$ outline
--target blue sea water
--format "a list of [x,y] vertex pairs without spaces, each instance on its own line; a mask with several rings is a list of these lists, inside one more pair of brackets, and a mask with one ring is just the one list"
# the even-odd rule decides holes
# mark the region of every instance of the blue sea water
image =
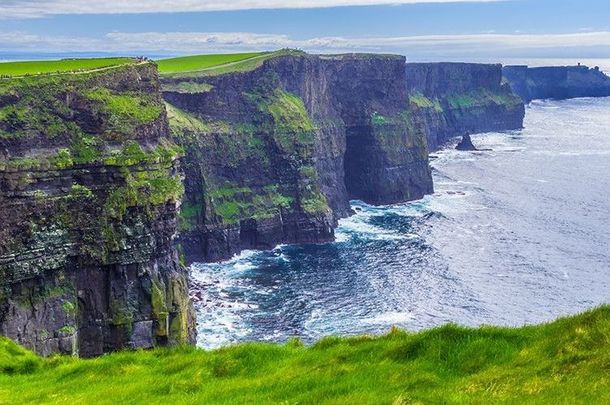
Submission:
[[436,194],[412,203],[375,207],[353,201],[357,214],[340,222],[335,243],[298,246],[280,246],[269,252],[248,251],[225,263],[192,265],[193,281],[204,287],[202,301],[197,303],[199,346],[210,348],[242,341],[283,341],[295,335],[310,343],[323,336],[387,332],[393,324],[412,331],[453,321],[465,325],[519,325],[544,321],[610,302],[610,98],[560,101],[537,101],[527,107],[525,129],[506,133],[489,133],[472,136],[475,145],[492,151],[459,152],[449,148],[436,153],[432,163]]

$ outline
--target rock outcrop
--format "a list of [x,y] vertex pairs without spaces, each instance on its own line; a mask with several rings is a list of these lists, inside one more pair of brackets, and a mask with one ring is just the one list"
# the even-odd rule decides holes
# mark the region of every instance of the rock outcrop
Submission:
[[496,131],[502,131],[522,128],[525,111],[523,103],[502,80],[502,65],[488,64],[456,63],[407,63],[406,68],[406,76],[409,98],[416,115],[425,129],[429,150],[435,150],[450,139],[460,135]]
[[476,151],[477,149],[472,142],[471,138],[469,134],[465,134],[464,136],[463,134],[461,141],[457,144],[455,149],[457,150],[464,151]]
[[610,96],[610,77],[601,72],[598,67],[590,68],[583,65],[576,66],[535,67],[521,66],[504,66],[503,71],[504,78],[510,85],[514,93],[518,95],[527,103],[535,99],[565,99],[581,97],[605,97]]
[[166,113],[160,95],[157,71],[153,63],[135,62],[127,65],[88,73],[47,75],[0,79],[0,259],[0,333],[44,355],[56,352],[92,356],[126,347],[137,348],[191,341],[194,333],[188,294],[187,271],[180,265],[175,244],[177,206],[183,191],[178,162],[181,151],[170,139]]
[[163,95],[168,104],[171,125],[175,140],[185,148],[186,197],[181,214],[181,243],[188,260],[216,260],[229,257],[244,248],[271,248],[279,243],[319,242],[332,240],[337,219],[350,214],[349,199],[359,199],[376,204],[392,203],[420,198],[433,190],[423,129],[411,113],[405,86],[405,58],[397,56],[365,55],[315,56],[297,52],[289,53],[268,59],[252,69],[222,74],[196,73],[163,78]]

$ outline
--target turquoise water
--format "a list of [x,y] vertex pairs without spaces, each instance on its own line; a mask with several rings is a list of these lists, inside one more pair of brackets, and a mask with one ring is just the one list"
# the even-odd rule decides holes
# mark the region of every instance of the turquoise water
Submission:
[[420,201],[377,208],[353,201],[357,214],[340,222],[335,243],[301,246],[280,246],[270,252],[247,252],[225,263],[193,265],[192,277],[203,297],[197,304],[199,346],[212,347],[243,341],[282,341],[296,335],[308,342],[330,334],[384,333],[393,325],[412,330],[453,322],[468,325],[490,324],[515,325],[545,321],[561,315],[574,313],[610,301],[610,98],[535,102],[527,108],[525,130],[472,136],[476,146],[493,150],[482,152],[459,152],[449,149],[436,153],[432,162],[436,193]]

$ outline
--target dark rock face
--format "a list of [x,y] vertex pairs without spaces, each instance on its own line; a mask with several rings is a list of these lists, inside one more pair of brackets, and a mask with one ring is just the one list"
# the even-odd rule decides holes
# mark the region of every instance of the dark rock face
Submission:
[[406,68],[406,80],[409,97],[412,107],[416,110],[419,121],[425,129],[429,149],[434,150],[453,137],[461,135],[493,131],[502,131],[522,128],[525,111],[523,102],[513,94],[509,86],[502,82],[502,70],[501,65],[462,63],[407,63]]
[[578,66],[564,66],[531,68],[527,66],[505,66],[502,73],[514,92],[518,95],[527,103],[535,99],[565,99],[581,97],[605,97],[610,96],[610,78],[597,68],[590,68],[580,65]]
[[389,203],[419,198],[433,191],[423,128],[411,117],[405,86],[404,57],[363,55],[321,56],[299,54],[269,59],[255,70],[214,76],[193,76],[163,79],[164,97],[168,104],[171,125],[175,139],[185,147],[186,198],[181,213],[181,244],[189,260],[216,260],[228,257],[244,248],[270,248],[279,243],[306,243],[332,240],[337,219],[350,214],[349,198],[359,198],[372,203]]
[[93,356],[125,347],[138,348],[192,341],[194,333],[186,270],[179,264],[176,242],[178,228],[181,253],[190,261],[212,261],[227,258],[245,248],[268,249],[280,243],[313,243],[333,240],[338,219],[351,214],[349,199],[360,199],[373,204],[386,204],[418,199],[433,191],[427,152],[457,134],[518,128],[523,124],[523,104],[502,82],[499,65],[440,64],[408,64],[399,56],[371,55],[316,56],[294,52],[269,59],[249,70],[216,75],[191,74],[163,78],[163,102],[156,70],[153,64],[142,63],[79,75],[51,75],[0,80],[0,250],[0,332],[44,355],[57,352]]
[[182,193],[178,162],[179,149],[171,143],[165,110],[161,99],[155,65],[142,63],[88,74],[41,76],[0,80],[0,151],[0,275],[0,333],[44,355],[60,352],[88,357],[123,348],[143,348],[192,340],[194,336],[186,270],[180,265],[174,244],[177,206]]
[[464,134],[460,142],[456,145],[456,150],[465,151],[476,151],[477,149],[473,144],[470,135],[466,134]]

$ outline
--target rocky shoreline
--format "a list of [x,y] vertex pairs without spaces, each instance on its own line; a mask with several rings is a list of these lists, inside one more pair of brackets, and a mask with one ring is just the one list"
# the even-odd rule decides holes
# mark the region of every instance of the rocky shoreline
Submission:
[[232,256],[243,249],[269,249],[280,243],[313,243],[333,240],[338,219],[351,215],[349,200],[357,198],[372,204],[388,204],[418,199],[434,191],[427,154],[457,135],[522,128],[525,106],[503,81],[501,65],[455,64],[405,64],[405,57],[389,55],[310,55],[292,50],[267,59],[249,69],[159,76],[154,63],[145,61],[92,73],[5,78],[0,83],[0,201],[4,206],[0,220],[0,333],[44,355],[59,352],[89,357],[123,348],[143,348],[194,341],[194,324],[185,265],[193,261],[218,261]]

